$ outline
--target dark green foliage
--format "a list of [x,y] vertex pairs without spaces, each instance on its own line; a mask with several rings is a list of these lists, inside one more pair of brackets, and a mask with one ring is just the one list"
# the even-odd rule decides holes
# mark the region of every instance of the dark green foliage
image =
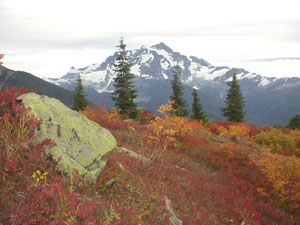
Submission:
[[114,68],[116,75],[114,79],[114,87],[115,89],[113,93],[112,99],[115,103],[115,106],[119,109],[121,114],[125,117],[133,119],[137,119],[138,115],[138,111],[137,104],[133,101],[137,96],[137,91],[135,87],[133,79],[134,79],[134,75],[130,71],[131,64],[129,64],[129,58],[126,54],[125,50],[126,46],[123,42],[123,38],[121,38],[119,47],[118,56],[115,61]]
[[293,129],[299,129],[300,131],[300,114],[296,114],[293,118],[290,119],[288,124],[288,128]]
[[229,122],[230,121],[238,122],[242,122],[244,121],[245,113],[243,110],[244,106],[244,102],[242,94],[236,76],[234,73],[232,81],[231,81],[226,84],[230,87],[227,93],[226,102],[225,100],[226,107],[221,108],[222,113],[223,111],[223,116],[227,117]]
[[77,81],[75,89],[73,96],[73,100],[72,109],[77,111],[82,110],[86,108],[88,104],[88,102],[86,98],[87,95],[84,92],[84,91],[81,78],[79,74],[77,80]]
[[202,106],[200,102],[200,98],[198,96],[196,89],[193,89],[193,92],[191,93],[193,97],[192,112],[191,118],[195,120],[202,120],[203,122],[207,122],[207,115],[203,110]]
[[174,112],[173,110],[172,115],[182,117],[187,117],[188,115],[188,111],[187,109],[188,105],[185,99],[182,97],[184,93],[184,87],[180,79],[181,73],[181,69],[179,65],[178,64],[174,67],[173,74],[173,79],[171,83],[172,85],[173,94],[174,95],[170,96],[170,100],[173,101],[172,105]]

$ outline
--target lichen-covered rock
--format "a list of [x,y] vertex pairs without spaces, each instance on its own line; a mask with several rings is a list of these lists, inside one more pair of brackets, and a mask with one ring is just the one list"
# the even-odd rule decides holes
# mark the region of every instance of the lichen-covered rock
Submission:
[[116,146],[116,140],[109,131],[101,127],[96,123],[88,119],[76,111],[70,109],[56,99],[32,93],[21,95],[18,99],[22,101],[25,106],[31,108],[31,114],[42,121],[39,130],[42,138],[48,138],[53,140],[58,145],[49,149],[48,152],[58,163],[59,168],[68,174],[77,169],[84,178],[94,182],[106,164],[106,162]]

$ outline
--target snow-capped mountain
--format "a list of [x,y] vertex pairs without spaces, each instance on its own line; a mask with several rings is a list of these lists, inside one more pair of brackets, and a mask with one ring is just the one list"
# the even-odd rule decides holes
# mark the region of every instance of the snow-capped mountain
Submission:
[[[178,63],[182,69],[182,79],[184,84],[197,88],[207,81],[212,82],[222,82],[230,80],[234,71],[240,81],[245,79],[252,80],[258,86],[265,86],[276,79],[272,78],[268,78],[240,69],[225,67],[215,67],[203,59],[192,56],[188,57],[174,51],[163,43],[161,43],[148,48],[143,46],[139,49],[126,51],[128,55],[131,58],[130,63],[132,64],[131,71],[136,77],[143,78],[146,80],[152,79],[157,80],[165,80],[172,79],[173,74],[172,71],[173,67]],[[110,92],[114,89],[112,85],[115,74],[113,70],[113,64],[117,55],[115,55],[108,57],[105,62],[93,64],[79,69],[71,68],[66,75],[59,79],[48,79],[48,80],[63,87],[65,83],[72,83],[75,77],[80,74],[85,86],[92,87],[100,93],[105,92]]]
[[[135,83],[139,93],[138,104],[145,108],[155,110],[162,104],[166,103],[171,93],[170,82],[173,76],[173,67],[178,63],[182,69],[182,80],[186,87],[186,98],[190,101],[192,88],[198,89],[201,101],[204,107],[212,119],[222,119],[220,109],[226,96],[227,87],[226,83],[232,79],[232,75],[236,72],[246,103],[247,121],[261,124],[272,123],[286,123],[287,119],[291,117],[300,110],[300,106],[286,112],[282,112],[282,108],[275,113],[270,108],[276,111],[277,107],[273,105],[265,109],[269,102],[275,103],[272,98],[277,93],[295,88],[299,91],[300,83],[300,78],[282,78],[280,79],[264,77],[258,74],[249,72],[240,68],[234,68],[214,66],[203,59],[192,56],[188,57],[172,50],[172,49],[163,43],[159,43],[148,48],[143,45],[141,48],[127,51],[127,55],[131,58],[129,62],[132,64],[131,71],[135,76]],[[113,91],[113,79],[115,75],[113,68],[114,61],[117,56],[117,52],[114,55],[110,56],[102,63],[93,64],[83,68],[77,69],[73,67],[67,73],[59,79],[48,78],[46,80],[62,87],[73,90],[77,75],[80,74],[90,99],[97,102],[105,93],[109,93]],[[289,100],[285,98],[282,102],[286,105]],[[108,106],[111,106],[109,98],[107,98]],[[284,98],[285,94],[281,94],[280,98]],[[266,102],[261,102],[263,98]]]

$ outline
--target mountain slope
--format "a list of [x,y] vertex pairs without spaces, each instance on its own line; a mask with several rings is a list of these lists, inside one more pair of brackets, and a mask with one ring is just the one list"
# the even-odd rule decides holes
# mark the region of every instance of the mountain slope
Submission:
[[44,81],[44,80],[34,76],[31,74],[21,71],[15,71],[5,68],[7,67],[0,66],[0,86],[1,90],[5,90],[7,87],[11,87],[15,86],[15,87],[19,88],[23,87],[28,89],[37,91],[38,94],[45,95],[55,98],[59,100],[68,106],[71,106],[73,97],[71,92],[61,87],[55,85],[51,83]]
[[[300,106],[295,105],[295,99],[300,99],[299,87],[300,89],[300,78],[282,78],[280,79],[264,77],[258,74],[249,72],[241,68],[234,68],[214,66],[202,59],[192,56],[188,57],[173,50],[162,42],[149,48],[143,46],[139,49],[130,50],[126,52],[131,58],[130,63],[132,64],[131,71],[135,76],[135,81],[139,96],[137,100],[138,105],[155,111],[160,105],[167,102],[171,93],[170,84],[173,75],[172,71],[174,66],[178,62],[182,69],[182,80],[185,87],[186,97],[189,103],[192,98],[191,93],[193,88],[198,89],[200,100],[209,117],[214,120],[223,120],[220,110],[224,103],[228,87],[226,84],[231,78],[234,73],[236,73],[244,97],[246,102],[245,109],[247,111],[246,120],[257,124],[270,124],[287,123],[288,119],[300,111]],[[113,79],[115,75],[113,71],[113,65],[116,54],[110,56],[102,63],[96,63],[80,69],[71,68],[68,73],[63,76],[59,79],[45,79],[48,81],[65,88],[72,90],[74,85],[76,76],[80,74],[90,99],[98,103],[101,98],[113,91]],[[106,107],[113,107],[112,102],[107,98]]]

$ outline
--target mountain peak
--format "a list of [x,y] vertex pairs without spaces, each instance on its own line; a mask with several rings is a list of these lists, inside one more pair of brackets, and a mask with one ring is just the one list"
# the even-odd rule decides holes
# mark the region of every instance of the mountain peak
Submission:
[[78,73],[78,71],[73,65],[69,70],[68,72],[69,74]]
[[158,50],[165,50],[166,52],[173,53],[173,50],[164,43],[163,42],[159,42],[161,43],[151,46],[151,48],[154,48]]

